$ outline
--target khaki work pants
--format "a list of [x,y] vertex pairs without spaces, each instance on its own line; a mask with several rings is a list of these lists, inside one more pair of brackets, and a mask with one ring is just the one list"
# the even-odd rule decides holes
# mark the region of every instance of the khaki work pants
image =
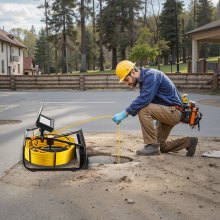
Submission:
[[[158,144],[159,142],[160,146],[161,152],[178,151],[185,148],[188,148],[190,144],[190,138],[188,137],[178,138],[174,140],[167,140],[168,137],[173,127],[179,123],[181,119],[181,112],[174,107],[160,105],[158,104],[150,104],[147,106],[142,108],[138,113],[139,118],[142,130],[143,137],[145,145],[146,144]],[[158,122],[156,128],[154,127],[153,120],[157,120]]]

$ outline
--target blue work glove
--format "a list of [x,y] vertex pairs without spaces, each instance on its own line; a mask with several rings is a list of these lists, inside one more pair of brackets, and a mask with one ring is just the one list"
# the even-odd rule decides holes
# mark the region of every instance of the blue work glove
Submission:
[[118,124],[127,117],[128,117],[127,113],[124,111],[123,111],[119,113],[114,115],[112,118],[113,121]]

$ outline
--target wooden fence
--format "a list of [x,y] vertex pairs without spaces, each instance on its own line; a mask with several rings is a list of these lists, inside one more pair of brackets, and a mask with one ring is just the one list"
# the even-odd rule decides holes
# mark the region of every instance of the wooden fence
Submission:
[[[34,90],[45,89],[68,89],[77,90],[100,89],[126,89],[125,83],[119,84],[118,81],[119,81],[115,74],[79,74],[77,75],[41,75],[37,76],[13,75],[8,76],[0,75],[0,89],[13,90],[26,90],[30,89]],[[208,90],[213,89],[220,88],[220,75],[213,73],[193,73],[189,74],[179,73],[179,74],[175,73],[166,75],[171,79],[178,89],[204,89]]]

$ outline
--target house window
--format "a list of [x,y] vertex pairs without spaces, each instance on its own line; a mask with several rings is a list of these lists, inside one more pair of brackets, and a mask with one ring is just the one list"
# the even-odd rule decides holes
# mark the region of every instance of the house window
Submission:
[[2,73],[6,72],[4,70],[4,60],[2,60]]
[[1,43],[1,49],[3,53],[4,51],[4,45],[2,41]]
[[18,74],[20,74],[20,64],[18,64]]
[[19,47],[19,56],[21,55],[20,51],[21,52]]

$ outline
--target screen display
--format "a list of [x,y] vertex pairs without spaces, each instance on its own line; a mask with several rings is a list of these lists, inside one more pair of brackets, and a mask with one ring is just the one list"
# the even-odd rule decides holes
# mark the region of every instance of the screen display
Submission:
[[51,126],[51,120],[42,116],[41,114],[40,117],[39,122],[45,125],[50,126]]

